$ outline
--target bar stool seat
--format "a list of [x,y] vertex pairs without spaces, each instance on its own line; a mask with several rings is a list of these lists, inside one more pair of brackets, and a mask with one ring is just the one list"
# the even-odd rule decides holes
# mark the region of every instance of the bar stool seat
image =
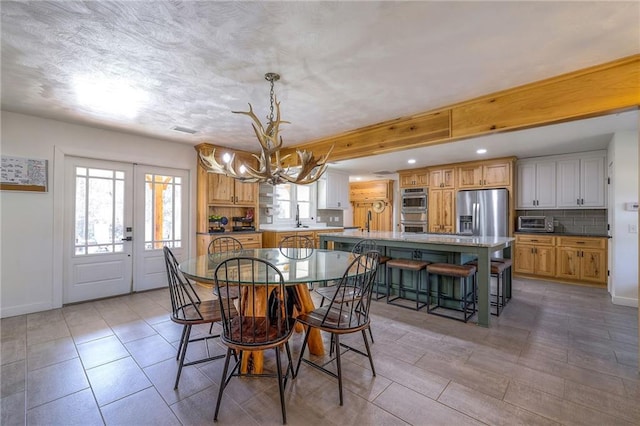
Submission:
[[[388,259],[385,264],[386,270],[386,286],[387,290],[386,295],[387,299],[387,303],[410,309],[415,309],[402,303],[394,302],[398,299],[407,299],[403,296],[408,292],[414,294],[416,303],[415,310],[418,310],[428,305],[428,291],[421,291],[421,282],[422,272],[432,263],[427,261],[407,259]],[[416,284],[415,289],[405,289],[402,280],[403,271],[410,271],[417,275]],[[400,276],[398,294],[395,298],[390,298],[392,271],[395,268],[400,270]],[[424,296],[426,302],[421,302],[420,295]],[[428,274],[426,274],[427,280],[428,283]]]
[[[445,263],[434,263],[427,266],[428,277],[432,275],[436,275],[436,302],[434,307],[430,301],[427,305],[427,313],[466,322],[476,313],[476,302],[475,279],[476,267],[468,264],[464,265],[460,265]],[[450,295],[445,295],[442,291],[440,278],[444,276],[452,277],[459,280],[461,291],[460,297],[455,297],[455,288]],[[440,309],[457,311],[463,313],[462,319],[454,315],[441,312]],[[445,300],[458,302],[460,307],[449,306],[445,306],[440,303]],[[430,281],[428,278],[427,283],[427,289],[430,299],[432,294]],[[471,284],[471,291],[468,290],[468,281],[470,277],[473,281]]]
[[[496,306],[496,311],[491,313],[492,315],[499,316],[502,308],[505,306],[509,299],[507,297],[507,293],[510,294],[511,291],[507,292],[506,282],[504,278],[504,273],[512,267],[512,259],[496,258],[492,258],[491,261],[490,275],[496,277],[496,294],[491,293],[490,297],[495,297],[495,302],[491,302],[491,306]],[[477,261],[472,261],[467,263],[467,265],[471,265],[477,267]]]

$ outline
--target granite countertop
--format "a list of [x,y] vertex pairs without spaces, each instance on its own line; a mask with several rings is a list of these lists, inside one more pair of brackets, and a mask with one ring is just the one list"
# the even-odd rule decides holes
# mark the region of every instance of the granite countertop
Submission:
[[298,227],[287,225],[261,225],[261,231],[268,232],[266,231],[275,232],[281,232],[304,231],[329,230],[341,231],[345,228],[339,227],[328,226],[320,224],[315,224],[317,225],[313,225]]
[[516,231],[515,234],[538,235],[557,236],[580,237],[587,237],[608,238],[612,238],[606,234],[582,234],[563,232],[552,232],[548,233],[542,232],[536,232]]
[[387,232],[383,231],[373,231],[369,232],[356,230],[346,230],[341,233],[322,234],[325,236],[330,236],[381,240],[386,241],[396,241],[416,243],[435,244],[442,244],[481,247],[495,247],[513,242],[515,239],[511,237],[488,237],[468,236],[444,234],[410,233],[391,231]]

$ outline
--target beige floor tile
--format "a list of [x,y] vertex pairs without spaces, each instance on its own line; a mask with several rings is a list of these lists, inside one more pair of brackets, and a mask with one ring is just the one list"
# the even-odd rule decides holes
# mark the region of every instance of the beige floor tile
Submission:
[[72,336],[76,344],[81,344],[113,335],[113,331],[102,318],[97,319],[97,320],[74,323],[68,323],[70,324],[69,328]]
[[439,402],[480,421],[492,425],[502,425],[506,426],[517,425],[557,425],[558,423],[549,419],[533,413],[526,410],[481,393],[456,383],[452,382],[444,391],[438,399]]
[[[178,368],[178,363],[174,358],[145,367],[143,371],[153,384],[166,403],[170,405],[182,399],[186,398],[203,390],[215,384],[208,376],[201,372],[197,366],[191,366],[183,367],[181,375],[178,389],[174,390],[175,381]],[[216,362],[223,362],[222,359]]]
[[19,338],[23,339],[25,337],[27,328],[27,315],[20,315],[18,316],[4,318],[0,319],[0,340],[4,345],[4,341]]
[[100,365],[108,363],[115,360],[128,357],[130,354],[122,344],[114,335],[91,341],[77,345],[78,353],[86,370]]
[[[181,423],[185,426],[208,425],[213,424],[214,415],[218,393],[218,386],[212,386],[204,390],[172,405],[170,407]],[[256,426],[261,424],[230,397],[224,396],[220,407],[217,424],[220,425],[229,425]],[[277,420],[279,423],[280,419],[278,416]]]
[[0,345],[0,364],[2,365],[11,363],[22,360],[26,359],[26,336],[23,335],[22,337],[17,337],[9,339],[3,340]]
[[504,401],[553,420],[566,425],[614,425],[632,424],[590,408],[575,403],[543,392],[526,385],[514,381],[510,383]]
[[134,362],[132,358],[127,357],[90,369],[86,371],[90,383],[99,406],[103,406],[117,400],[149,387],[152,385],[138,365]]
[[89,387],[85,372],[79,359],[76,358],[66,361],[36,370],[27,372],[27,408],[29,409],[74,393]]
[[420,425],[424,424],[435,425],[479,425],[481,423],[466,415],[449,407],[402,386],[400,384],[394,383],[381,394],[374,402],[379,407],[408,423],[414,425]]
[[[107,425],[130,425],[142,423],[153,425],[180,425],[180,423],[172,411],[153,387],[150,387],[101,407],[104,418]],[[141,417],[141,407],[145,407],[143,417]]]
[[76,425],[81,426],[100,425],[104,425],[100,412],[90,389],[85,389],[80,391],[50,402],[31,409],[27,411],[27,425]]
[[35,370],[44,367],[74,358],[79,356],[72,338],[68,337],[62,338],[30,346],[27,351],[27,367],[29,371]]
[[129,342],[125,344],[126,349],[129,351],[137,363],[143,368],[148,366],[168,359],[172,359],[176,357],[177,351],[175,347],[170,344],[160,336],[156,334],[151,336]]
[[5,397],[25,390],[26,366],[26,362],[22,360],[9,364],[3,364],[0,370],[0,397],[4,398]]
[[0,423],[4,426],[22,426],[26,424],[25,409],[25,391],[19,392],[0,399]]
[[[66,323],[62,318],[58,320],[52,320],[36,327],[30,328],[28,325],[27,334],[27,344],[28,346],[46,342],[69,336],[71,335],[68,327]],[[40,323],[42,321],[39,320],[36,322]],[[52,317],[56,318],[59,316],[54,316]]]

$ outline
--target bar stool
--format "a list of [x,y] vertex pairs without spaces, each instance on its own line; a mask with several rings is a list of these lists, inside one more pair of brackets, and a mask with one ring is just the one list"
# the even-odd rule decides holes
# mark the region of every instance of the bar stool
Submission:
[[[386,303],[395,305],[410,309],[415,308],[394,301],[400,298],[405,299],[404,294],[407,292],[414,293],[416,304],[415,310],[418,310],[428,305],[428,292],[420,291],[422,273],[431,263],[427,261],[404,259],[391,259],[386,262]],[[417,276],[415,289],[405,289],[402,281],[403,275],[403,271],[412,271]],[[390,292],[392,284],[392,271],[394,268],[399,269],[400,273],[398,296],[390,299]],[[420,294],[425,296],[427,302],[420,302]],[[428,287],[428,273],[426,273],[427,281],[427,289]]]
[[[428,279],[430,275],[436,275],[436,303],[434,307],[430,302],[427,305],[427,313],[432,314],[462,321],[466,323],[476,312],[476,302],[475,279],[476,267],[472,265],[460,265],[445,263],[434,263],[427,266]],[[454,280],[458,277],[461,290],[461,298],[455,298],[455,288],[451,295],[446,295],[442,292],[441,281],[442,276],[452,277]],[[463,317],[459,318],[450,314],[435,312],[438,309],[446,309],[458,311],[463,313]],[[442,300],[454,301],[459,303],[460,308],[441,305]],[[429,278],[427,281],[427,291],[431,299],[431,284]],[[469,292],[468,285],[469,278],[472,278],[471,289]]]
[[[491,277],[496,277],[496,294],[491,293],[489,297],[495,297],[495,302],[491,302],[491,306],[496,306],[496,311],[491,313],[492,315],[499,316],[501,310],[506,304],[509,299],[507,297],[507,293],[511,293],[507,291],[506,282],[504,278],[504,273],[510,269],[512,265],[511,259],[497,258],[491,258],[491,266],[490,273]],[[477,269],[477,261],[467,262],[467,265],[475,266]]]
[[[379,268],[384,268],[384,273],[376,275],[376,280],[375,287],[373,291],[376,294],[371,296],[375,300],[379,300],[386,297],[387,289],[387,262],[392,259],[390,257],[381,255],[379,261]],[[383,291],[379,290],[382,286]]]

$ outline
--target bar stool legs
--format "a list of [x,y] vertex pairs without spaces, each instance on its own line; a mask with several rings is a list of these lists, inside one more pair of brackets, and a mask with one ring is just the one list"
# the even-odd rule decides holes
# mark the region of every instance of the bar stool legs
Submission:
[[[428,305],[428,292],[421,291],[422,281],[422,272],[425,272],[427,283],[429,279],[426,269],[430,262],[417,260],[403,259],[392,259],[386,262],[387,273],[386,278],[387,286],[386,299],[386,303],[410,309],[419,310]],[[416,282],[415,289],[405,289],[403,283],[403,271],[413,271],[416,276]],[[391,298],[392,276],[392,272],[394,268],[399,270],[400,276],[398,292],[397,296]],[[395,301],[398,299],[404,299],[407,292],[414,294],[416,303],[415,308]],[[421,301],[421,294],[426,301]]]
[[[427,266],[427,272],[429,276],[435,275],[436,279],[436,286],[435,305],[430,302],[427,305],[427,313],[466,322],[476,313],[476,286],[475,277],[476,267],[471,265],[459,265],[443,263],[435,263]],[[455,288],[452,295],[445,295],[442,290],[442,283],[441,276],[451,277],[454,281],[458,278],[460,290],[460,298],[455,297]],[[462,312],[462,319],[451,313],[447,315],[446,310]],[[427,287],[430,298],[432,297],[431,282],[428,281]],[[443,301],[458,303],[459,307],[452,306],[452,304],[444,305]],[[471,288],[469,291],[469,281],[471,281]]]

